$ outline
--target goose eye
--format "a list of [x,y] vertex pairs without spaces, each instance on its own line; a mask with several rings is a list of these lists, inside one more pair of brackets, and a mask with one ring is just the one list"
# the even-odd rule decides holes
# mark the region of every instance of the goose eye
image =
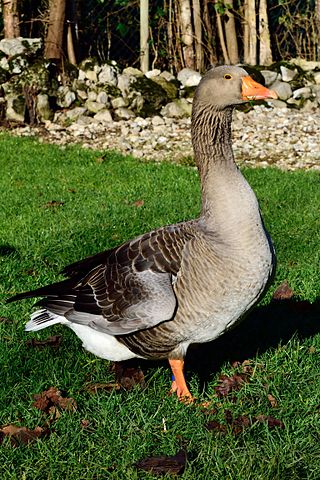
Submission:
[[224,77],[224,79],[228,79],[226,80],[232,79],[232,75],[230,74],[225,74]]

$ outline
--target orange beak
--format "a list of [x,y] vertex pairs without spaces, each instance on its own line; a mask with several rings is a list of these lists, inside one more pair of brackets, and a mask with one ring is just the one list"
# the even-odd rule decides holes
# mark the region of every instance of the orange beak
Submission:
[[260,84],[255,81],[249,76],[244,76],[246,77],[242,77],[242,100],[257,100],[269,98],[276,99],[278,98],[276,92],[272,91]]

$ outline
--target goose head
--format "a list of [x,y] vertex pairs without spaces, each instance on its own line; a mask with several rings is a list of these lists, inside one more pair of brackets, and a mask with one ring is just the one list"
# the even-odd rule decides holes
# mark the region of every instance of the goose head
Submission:
[[277,99],[276,93],[253,80],[243,68],[235,66],[220,66],[212,69],[207,72],[202,79],[195,93],[195,105],[200,104],[212,107],[217,110],[222,110],[228,107],[244,103],[253,100],[258,100],[270,98]]

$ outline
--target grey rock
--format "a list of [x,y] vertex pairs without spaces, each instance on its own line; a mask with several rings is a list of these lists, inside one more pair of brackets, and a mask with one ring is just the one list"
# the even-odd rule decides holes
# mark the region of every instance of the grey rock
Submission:
[[86,100],[88,97],[87,92],[83,90],[76,90],[76,93],[79,99],[82,100]]
[[91,90],[90,90],[87,95],[88,100],[93,101],[93,102],[97,101],[97,93],[95,91]]
[[0,40],[0,50],[6,55],[10,57],[17,55],[25,54],[31,52],[29,53],[34,53],[38,51],[42,46],[42,42],[41,38],[29,38],[17,37],[19,38],[5,39]]
[[57,100],[57,105],[63,108],[69,108],[76,99],[76,93],[72,91],[67,86],[65,87],[59,87],[58,90],[57,95],[58,93]]
[[95,114],[93,118],[98,121],[102,123],[109,123],[113,122],[113,119],[111,114],[109,110],[107,109],[102,109],[102,110]]
[[287,105],[285,101],[283,101],[276,99],[274,99],[267,102],[269,103],[275,107],[276,108],[287,108]]
[[282,81],[286,82],[290,82],[291,81],[296,77],[298,73],[297,69],[292,70],[287,68],[284,66],[280,66]]
[[108,105],[109,103],[109,99],[108,94],[104,91],[100,91],[97,96],[96,101],[99,103],[103,103],[101,104]]
[[118,76],[118,87],[124,97],[127,96],[130,90],[130,86],[135,80],[137,78],[126,74],[121,74],[119,75]]
[[274,83],[277,79],[278,75],[277,72],[272,71],[268,70],[261,70],[261,72],[259,72],[263,75],[265,82],[266,86],[268,87]]
[[130,76],[139,77],[144,76],[143,72],[140,70],[132,67],[128,67],[123,70],[122,74]]
[[88,99],[85,103],[85,107],[87,108],[89,112],[93,113],[97,113],[106,107],[102,104],[95,101],[91,100]]
[[38,94],[36,100],[36,109],[37,115],[39,120],[43,122],[49,120],[53,120],[54,114],[54,113],[50,107],[49,98],[50,97],[46,94]]
[[162,117],[155,115],[157,116],[152,117],[151,122],[153,126],[155,126],[164,125],[165,123],[164,119]]
[[151,78],[153,78],[159,76],[161,73],[162,72],[158,69],[152,69],[154,70],[147,71],[145,74],[146,77],[150,79]]
[[135,115],[132,111],[127,108],[123,107],[121,107],[117,109],[114,112],[117,118],[125,120],[129,120],[135,117]]
[[96,83],[98,78],[97,72],[94,70],[86,70],[85,73],[85,78],[91,81],[92,82]]
[[293,98],[296,99],[302,98],[307,99],[313,96],[312,92],[310,87],[303,87],[298,89],[293,92]]
[[290,63],[294,65],[300,66],[304,71],[311,71],[316,69],[320,69],[320,62],[314,61],[308,61],[304,59],[300,58],[295,58],[290,60]]
[[320,71],[316,72],[313,73],[313,74],[315,82],[318,85],[320,85]]
[[21,95],[8,95],[6,98],[7,102],[6,115],[7,120],[11,121],[15,121],[21,123],[25,122],[24,121],[25,111],[26,107],[25,98]]
[[66,118],[67,118],[72,121],[76,121],[79,118],[83,116],[84,116],[87,111],[88,110],[84,107],[76,107],[72,109],[71,109],[66,112],[65,113]]
[[4,58],[1,58],[0,63],[0,68],[4,69],[5,70],[9,70],[10,68],[9,62],[7,58],[6,57],[2,57]]
[[184,99],[180,99],[169,103],[161,109],[161,115],[165,117],[174,118],[180,118],[187,117],[191,115],[192,105]]
[[122,97],[118,97],[111,100],[111,104],[114,109],[117,109],[123,107],[128,107],[129,105],[129,100]]
[[84,70],[80,69],[78,71],[78,80],[82,82],[86,80],[87,76],[86,78],[86,74]]
[[118,81],[117,76],[117,71],[115,67],[111,65],[109,65],[105,64],[101,66],[101,69],[98,75],[98,82],[101,84],[109,84],[115,86],[117,86]]
[[177,77],[178,79],[184,87],[193,87],[198,85],[202,77],[200,73],[188,68],[184,68],[178,73]]
[[175,80],[175,76],[171,73],[167,71],[163,71],[162,73],[161,71],[160,77],[164,78],[167,82],[169,82]]
[[292,89],[289,83],[283,82],[276,80],[271,86],[270,88],[276,92],[280,100],[286,100],[292,96]]
[[293,98],[292,96],[291,99],[290,97],[287,101],[287,104],[291,105],[295,105],[295,106],[299,107],[301,103],[301,101]]

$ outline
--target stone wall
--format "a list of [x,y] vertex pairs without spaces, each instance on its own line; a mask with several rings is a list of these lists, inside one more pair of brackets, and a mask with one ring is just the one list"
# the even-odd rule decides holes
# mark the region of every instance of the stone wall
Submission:
[[[200,73],[184,68],[176,77],[166,71],[153,70],[143,74],[140,70],[130,67],[120,71],[115,61],[100,65],[88,58],[77,67],[68,66],[63,73],[58,73],[55,65],[43,60],[41,56],[41,39],[20,39],[0,40],[0,73],[1,85],[0,112],[2,120],[33,124],[50,121],[64,125],[69,125],[81,118],[86,118],[90,121],[105,123],[139,117],[160,116],[168,118],[181,118],[190,116],[194,90],[201,78]],[[318,107],[320,103],[320,63],[296,59],[289,62],[275,64],[267,70],[262,67],[253,68],[244,66],[254,78],[277,92],[279,98],[268,103],[276,108],[287,108],[302,109],[308,111]]]

